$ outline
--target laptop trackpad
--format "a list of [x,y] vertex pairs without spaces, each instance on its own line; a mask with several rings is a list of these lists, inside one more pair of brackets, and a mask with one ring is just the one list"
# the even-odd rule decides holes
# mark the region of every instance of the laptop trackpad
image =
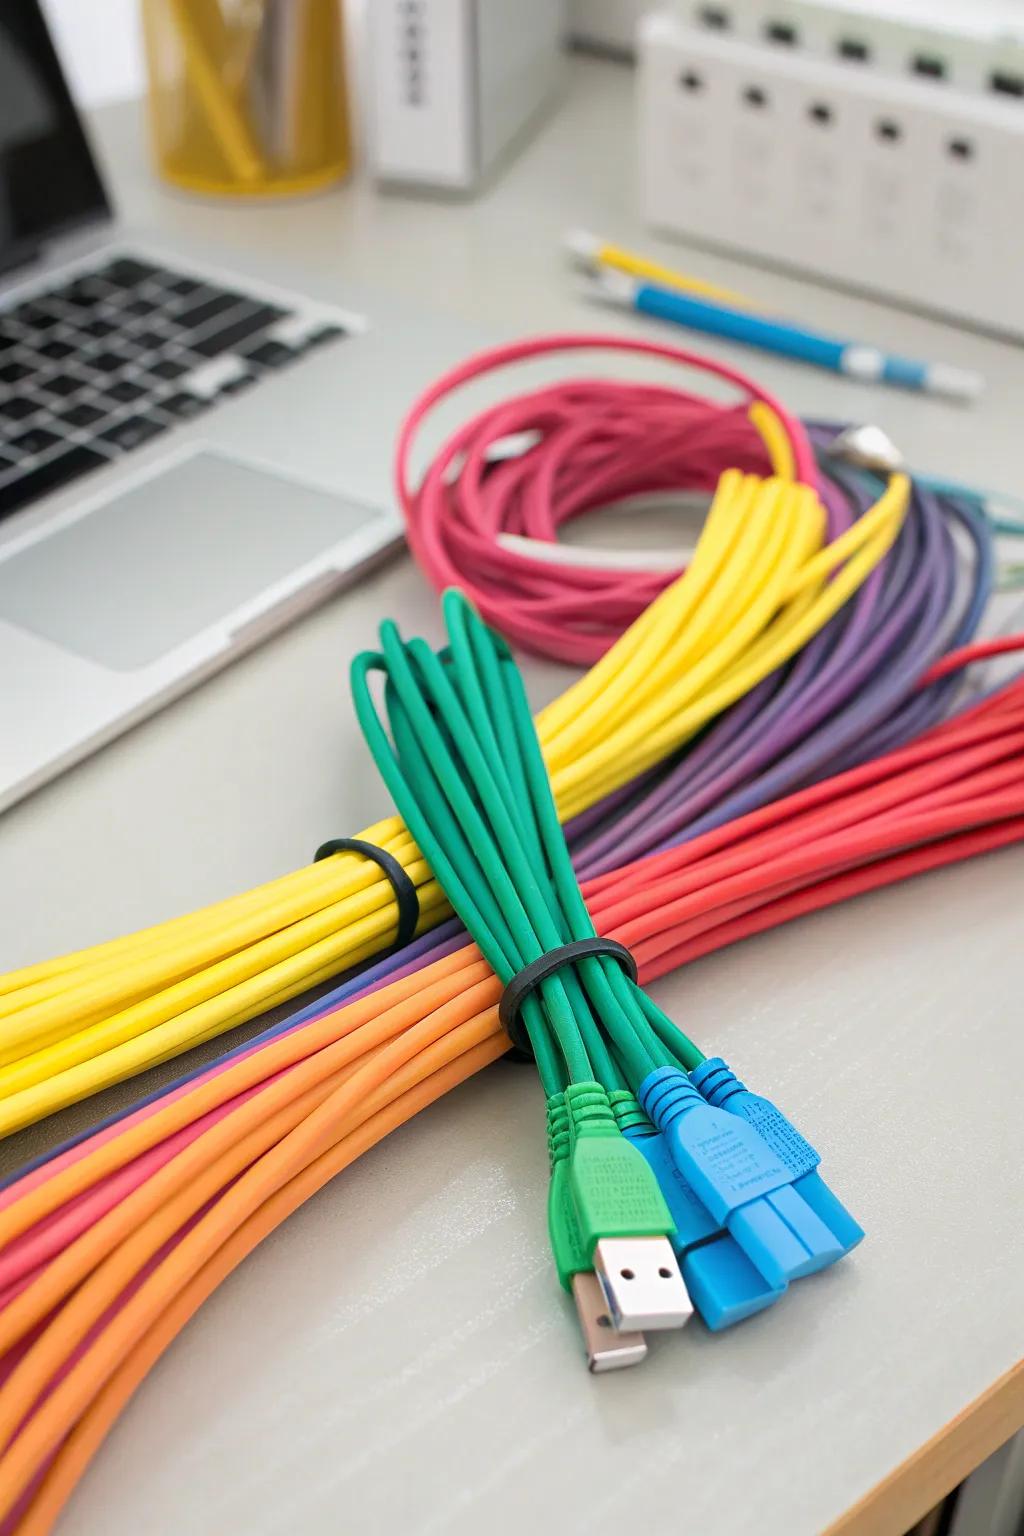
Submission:
[[221,620],[284,577],[377,519],[379,512],[268,471],[209,452],[199,452],[158,472],[0,564],[0,617],[114,670],[140,669]]

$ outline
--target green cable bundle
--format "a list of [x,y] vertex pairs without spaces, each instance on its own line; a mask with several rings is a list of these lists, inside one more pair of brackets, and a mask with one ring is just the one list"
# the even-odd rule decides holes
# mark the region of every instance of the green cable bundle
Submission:
[[[505,988],[501,1017],[513,1039],[534,1059],[546,1097],[550,1161],[549,1228],[558,1277],[575,1296],[593,1370],[634,1363],[645,1351],[641,1330],[680,1327],[692,1315],[691,1293],[710,1327],[725,1327],[778,1300],[791,1281],[833,1263],[863,1234],[817,1175],[818,1155],[772,1104],[749,1094],[717,1058],[709,1061],[635,983],[631,957],[618,945],[598,938],[575,877],[520,676],[505,641],[487,628],[461,593],[448,591],[442,601],[450,645],[437,655],[421,638],[405,642],[391,620],[380,626],[381,650],[358,655],[351,670],[355,708],[368,745],[399,811],[448,898]],[[383,673],[386,728],[370,687],[376,672]]]
[[[422,639],[403,642],[393,621],[381,624],[381,653],[363,653],[353,662],[352,681],[357,716],[376,763],[397,805],[453,906],[501,981],[506,984],[544,953],[596,935],[577,882],[555,806],[520,674],[503,639],[485,626],[464,596],[454,589],[443,596],[443,611],[451,643],[437,656]],[[545,1092],[556,1096],[572,1083],[597,1081],[609,1090],[625,1086],[614,1052],[636,1080],[662,1064],[698,1065],[704,1057],[611,958],[592,956],[544,980],[522,1004],[523,1019]],[[389,739],[372,701],[368,679],[375,670],[386,673],[385,703],[393,740]]]
[[[352,682],[357,715],[375,760],[402,816],[454,907],[499,978],[506,985],[550,952],[597,937],[571,865],[521,679],[505,641],[486,627],[460,592],[450,591],[442,599],[450,646],[437,656],[422,639],[404,642],[392,621],[381,625],[381,652],[361,654],[353,663]],[[522,999],[521,1016],[547,1099],[552,1178],[549,1212],[552,1243],[560,1277],[566,1286],[598,1265],[648,1271],[658,1282],[655,1308],[642,1301],[649,1288],[635,1283],[616,1315],[622,1330],[681,1324],[691,1310],[668,1239],[675,1227],[655,1175],[621,1127],[646,1120],[626,1082],[640,1082],[659,1066],[696,1066],[704,1057],[670,1022],[609,954],[589,954],[553,971]],[[372,700],[370,677],[383,671],[390,739]],[[608,1244],[630,1241],[631,1266]],[[633,1249],[643,1240],[642,1260]]]

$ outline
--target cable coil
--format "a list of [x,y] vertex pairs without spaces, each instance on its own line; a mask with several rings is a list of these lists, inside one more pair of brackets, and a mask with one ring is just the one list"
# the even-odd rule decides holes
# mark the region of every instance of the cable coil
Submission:
[[[574,665],[594,662],[681,571],[610,570],[594,564],[549,562],[560,526],[598,507],[640,495],[697,489],[712,492],[725,465],[763,475],[772,472],[816,487],[815,458],[803,426],[778,401],[740,371],[680,348],[624,337],[593,335],[553,335],[481,352],[438,379],[411,408],[399,433],[395,470],[397,496],[418,563],[438,591],[455,584],[471,598],[483,617],[525,648]],[[725,405],[675,387],[600,379],[560,381],[508,399],[473,416],[446,440],[414,490],[409,477],[413,445],[429,413],[464,385],[510,366],[566,352],[625,354],[663,362],[725,382],[741,398]],[[525,434],[527,451],[495,461],[494,450]]]

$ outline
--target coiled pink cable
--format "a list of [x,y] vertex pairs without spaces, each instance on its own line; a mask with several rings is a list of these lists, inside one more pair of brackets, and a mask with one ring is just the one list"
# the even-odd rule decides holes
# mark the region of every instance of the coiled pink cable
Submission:
[[[711,490],[728,466],[763,473],[769,468],[765,447],[747,415],[752,402],[761,402],[775,414],[790,440],[797,478],[816,484],[814,457],[802,425],[753,381],[725,364],[670,345],[613,335],[549,335],[480,352],[439,379],[412,405],[399,434],[395,466],[396,489],[415,556],[435,588],[457,585],[470,596],[484,617],[524,648],[572,664],[590,664],[599,657],[679,571],[619,569],[573,563],[553,563],[499,541],[507,533],[554,544],[560,525],[593,509],[638,495],[694,489]],[[670,386],[582,377],[542,386],[482,410],[454,432],[432,460],[416,490],[410,484],[410,453],[426,415],[458,388],[502,368],[565,351],[608,351],[658,359],[712,375],[739,390],[740,400],[723,404]],[[488,455],[494,444],[521,432],[537,435],[528,450],[497,462]]]

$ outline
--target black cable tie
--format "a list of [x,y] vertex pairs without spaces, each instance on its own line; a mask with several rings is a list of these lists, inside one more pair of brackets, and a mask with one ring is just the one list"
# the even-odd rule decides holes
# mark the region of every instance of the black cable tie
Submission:
[[381,958],[403,948],[415,935],[420,915],[419,899],[416,886],[402,865],[392,854],[372,843],[356,838],[337,838],[325,842],[315,852],[314,863],[337,853],[350,852],[360,854],[377,864],[391,884],[397,907],[397,932],[394,942],[376,958]]
[[504,1059],[529,1062],[534,1060],[534,1053],[520,1015],[521,1003],[542,982],[564,966],[590,956],[608,956],[618,961],[633,983],[639,978],[635,959],[627,948],[615,940],[595,936],[590,938],[573,941],[548,951],[527,965],[507,982],[499,1003],[499,1021],[513,1043],[513,1049]]

